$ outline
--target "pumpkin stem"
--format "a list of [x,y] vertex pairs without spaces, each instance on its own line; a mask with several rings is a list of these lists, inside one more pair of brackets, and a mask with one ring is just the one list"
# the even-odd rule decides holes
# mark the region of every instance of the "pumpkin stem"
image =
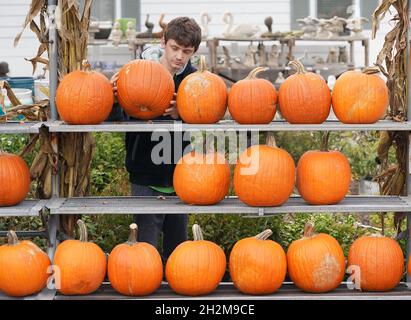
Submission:
[[379,73],[381,72],[380,68],[377,66],[371,66],[373,67],[368,67],[363,70],[363,74],[364,73],[368,75]]
[[256,79],[257,74],[259,74],[261,72],[269,70],[269,68],[265,67],[258,67],[254,69],[248,74],[248,76],[244,79],[249,80]]
[[136,244],[137,242],[137,236],[138,228],[137,224],[133,223],[129,225],[130,230],[130,234],[128,239],[127,244],[132,245]]
[[302,63],[300,61],[296,60],[293,60],[289,62],[288,65],[289,66],[295,70],[297,74],[306,74],[307,72],[304,67]]
[[269,132],[267,135],[266,141],[266,145],[272,147],[276,148],[277,147],[276,142],[276,140],[273,132]]
[[267,229],[255,236],[256,239],[261,240],[267,240],[273,233],[271,229]]
[[88,237],[87,230],[85,223],[80,219],[77,222],[78,228],[79,226],[80,237],[80,241],[82,242],[86,242],[88,241]]
[[304,236],[305,238],[312,237],[314,232],[314,224],[312,222],[308,222],[305,224],[304,231]]
[[194,240],[195,241],[199,241],[204,240],[202,231],[201,227],[197,224],[194,224],[192,227],[193,234]]
[[321,151],[327,152],[328,150],[329,137],[330,133],[329,131],[325,131],[323,134],[322,138]]
[[17,235],[14,230],[9,230],[7,234],[8,240],[8,245],[11,246],[17,245],[19,242]]
[[86,72],[91,72],[91,66],[89,62],[87,62],[89,61],[85,59],[83,60],[82,61],[82,70]]
[[203,72],[207,71],[206,60],[206,59],[205,55],[201,55],[200,58],[199,66],[199,70],[198,70],[199,72]]

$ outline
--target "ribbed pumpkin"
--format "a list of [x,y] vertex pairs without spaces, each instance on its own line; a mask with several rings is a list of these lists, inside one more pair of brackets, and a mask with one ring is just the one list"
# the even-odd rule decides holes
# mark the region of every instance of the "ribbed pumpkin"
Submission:
[[166,109],[170,106],[170,102],[173,98],[175,88],[173,79],[171,75],[165,67],[159,63],[149,60],[137,59],[126,64],[121,68],[117,82],[117,90],[118,101],[127,114],[133,117],[146,120],[155,118],[163,115]]
[[34,294],[39,292],[46,287],[49,275],[49,268],[51,264],[50,260],[45,252],[44,252],[31,241],[18,241],[17,234],[13,231],[9,231],[8,236],[8,244],[0,246],[0,291],[10,296],[20,297]]
[[194,151],[183,156],[178,162],[174,171],[173,182],[174,188],[176,193],[182,201],[188,204],[203,205],[211,205],[220,202],[228,194],[230,182],[230,168],[228,163],[223,155],[213,151],[209,151],[204,154]]
[[288,274],[297,287],[307,292],[319,293],[333,290],[339,286],[344,277],[345,271],[345,260],[343,251],[336,239],[329,235],[323,233],[317,234],[313,234],[313,224],[307,223],[305,227],[303,238],[295,241],[290,245],[287,254],[287,258]]
[[360,275],[356,275],[354,270],[354,282],[359,279],[361,290],[368,291],[388,291],[394,289],[399,283],[402,277],[404,270],[404,256],[401,248],[397,242],[393,239],[379,235],[363,236],[359,238],[351,245],[348,256],[348,266],[358,266],[360,271]]
[[199,70],[185,77],[179,87],[176,100],[178,111],[181,117],[185,122],[195,124],[206,124],[215,123],[222,119],[227,109],[227,88],[223,80],[215,74],[210,72],[206,68],[205,57],[201,55],[200,60]]
[[228,97],[228,105],[229,111],[234,120],[241,124],[266,124],[272,121],[276,113],[277,93],[275,88],[272,83],[265,79],[256,78],[257,74],[268,69],[269,68],[258,67],[251,71],[249,75],[244,79],[237,82],[231,87]]
[[289,65],[298,71],[286,79],[279,89],[279,101],[281,114],[290,124],[319,124],[325,121],[329,115],[331,106],[331,93],[325,81],[318,75],[311,72],[307,72],[299,61],[291,61]]
[[271,240],[266,240],[272,235],[272,231],[268,229],[254,237],[246,238],[238,241],[234,246],[231,252],[229,260],[229,269],[231,278],[236,288],[246,294],[258,295],[263,294],[269,294],[276,291],[281,287],[286,275],[287,266],[286,255],[282,247],[277,243]]
[[168,259],[166,265],[166,278],[172,290],[181,295],[195,296],[208,294],[215,290],[221,281],[226,269],[226,259],[224,251],[216,244],[210,241],[204,240],[200,226],[194,223],[193,228],[194,241],[186,241],[177,246]]
[[234,171],[234,184],[235,192],[239,199],[248,205],[253,206],[279,206],[286,202],[291,194],[295,183],[295,164],[293,159],[287,151],[276,147],[274,137],[269,133],[266,145],[255,145],[250,147],[241,154]]
[[407,271],[410,276],[411,274],[411,259],[409,259],[408,262],[407,267]]
[[0,148],[0,206],[13,206],[24,200],[30,189],[30,174],[29,169],[25,161],[20,157],[16,155],[3,152]]
[[110,114],[114,101],[113,90],[109,80],[102,74],[91,70],[90,65],[87,61],[82,61],[83,70],[78,70],[71,72],[64,77],[57,88],[56,97],[56,104],[58,112],[61,118],[69,124],[77,125],[98,124],[104,121]]
[[333,111],[339,120],[344,123],[359,124],[367,124],[374,123],[381,119],[385,114],[389,103],[389,98],[388,89],[384,81],[378,74],[380,71],[378,67],[365,68],[364,72],[358,71],[347,71],[338,78],[333,89],[332,100]]
[[310,204],[317,205],[328,205],[335,204],[343,200],[349,190],[351,179],[351,171],[349,162],[345,155],[338,151],[328,151],[328,140],[329,132],[324,135],[321,151],[309,151],[303,154],[300,159],[297,166],[297,187],[301,196]]
[[82,220],[78,220],[78,225],[80,229],[80,240],[67,240],[63,242],[57,247],[54,258],[54,266],[59,269],[60,280],[58,274],[56,277],[56,282],[60,282],[61,287],[57,288],[59,292],[65,295],[82,295],[89,294],[97,290],[102,283],[106,274],[107,259],[101,248],[97,245],[87,241],[87,232],[85,224]]
[[149,243],[141,242],[137,242],[137,224],[130,224],[130,236],[128,242],[116,246],[112,251],[108,260],[108,277],[112,287],[121,294],[132,296],[142,296],[151,294],[160,286],[163,278],[163,266],[161,257],[156,248]]

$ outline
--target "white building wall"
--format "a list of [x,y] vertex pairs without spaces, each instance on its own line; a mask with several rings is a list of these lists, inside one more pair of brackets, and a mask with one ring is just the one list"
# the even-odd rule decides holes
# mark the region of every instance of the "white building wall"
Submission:
[[[195,1],[189,0],[141,0],[141,20],[143,24],[147,13],[150,14],[150,21],[157,24],[160,14],[164,13],[166,22],[177,16],[184,15],[190,16],[199,21],[201,11],[207,11],[213,19],[209,25],[210,36],[219,36],[224,32],[225,26],[222,20],[224,12],[229,11],[234,15],[234,24],[246,23],[251,24],[258,24],[262,30],[266,30],[263,22],[265,17],[272,15],[274,22],[273,31],[286,31],[290,29],[291,10],[289,0],[199,0]],[[12,47],[14,38],[20,30],[31,1],[27,0],[0,0],[0,61],[7,61],[10,66],[10,76],[26,76],[32,74],[32,66],[30,62],[24,60],[24,58],[31,58],[35,56],[38,46],[38,42],[34,34],[28,28],[24,33],[17,48]],[[391,28],[388,22],[392,15],[387,17],[382,24],[375,40],[370,42],[370,62],[375,61],[377,55],[383,44],[385,34]],[[311,53],[326,53],[330,44],[316,43],[303,43],[305,45],[296,51],[297,56],[306,49]],[[130,58],[129,51],[125,48],[116,51],[107,58],[115,59],[122,63]],[[357,43],[355,47],[355,61],[358,66],[363,66],[364,54],[361,44]],[[202,53],[207,51],[203,44],[201,49]],[[372,31],[369,30],[364,33],[369,36]],[[158,31],[160,26],[156,25],[154,31]],[[101,59],[107,59],[102,52]],[[41,64],[37,72],[41,74]],[[146,28],[142,26],[142,31]]]

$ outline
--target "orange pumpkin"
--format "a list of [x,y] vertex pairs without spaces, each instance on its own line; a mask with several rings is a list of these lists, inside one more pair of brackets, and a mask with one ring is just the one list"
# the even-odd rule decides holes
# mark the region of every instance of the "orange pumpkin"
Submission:
[[291,243],[287,253],[287,260],[288,272],[290,277],[297,287],[307,292],[319,293],[330,291],[338,287],[341,283],[344,277],[345,271],[345,260],[343,251],[336,239],[329,235],[323,233],[317,234],[313,234],[313,224],[307,222],[304,232],[304,237]]
[[64,77],[57,88],[56,97],[56,104],[58,112],[61,118],[69,124],[77,125],[98,124],[104,121],[110,115],[114,101],[113,90],[109,80],[103,74],[90,70],[90,64],[85,60],[83,63],[83,70],[78,70],[71,72]]
[[230,276],[236,288],[246,294],[258,295],[263,294],[269,294],[276,291],[281,287],[286,275],[287,266],[286,255],[282,247],[277,243],[271,240],[266,240],[272,235],[272,231],[268,229],[254,237],[246,238],[238,241],[234,246],[230,254],[229,263]]
[[210,72],[206,69],[205,57],[201,55],[199,69],[200,70],[185,77],[179,87],[177,94],[177,105],[178,111],[181,117],[185,122],[195,124],[206,124],[215,123],[222,119],[227,109],[227,89],[223,80],[215,74]]
[[226,269],[226,259],[224,251],[216,244],[210,241],[204,240],[201,229],[197,224],[193,224],[193,228],[194,241],[186,241],[177,246],[168,259],[166,265],[166,278],[172,290],[179,294],[184,295],[195,296],[208,294],[215,290],[222,279]]
[[234,184],[235,192],[239,199],[248,205],[253,206],[279,206],[286,202],[291,194],[295,183],[295,164],[293,159],[287,151],[276,147],[274,137],[270,134],[267,140],[267,145],[253,145],[242,153],[235,167],[234,174]]
[[67,240],[63,242],[57,247],[54,258],[56,286],[59,292],[65,295],[82,295],[89,294],[97,290],[104,280],[106,273],[106,267],[107,263],[105,254],[99,246],[93,243],[87,241],[87,232],[85,224],[82,220],[78,220],[78,225],[80,229],[80,240]]
[[119,72],[117,83],[117,90],[118,101],[127,114],[135,118],[144,119],[153,119],[164,114],[165,110],[170,106],[170,101],[172,101],[175,89],[173,78],[169,72],[164,66],[156,62],[148,60],[139,59],[130,62],[124,65]]
[[160,287],[163,276],[163,265],[160,255],[155,247],[148,243],[142,242],[137,242],[137,224],[130,224],[130,236],[128,242],[116,246],[112,251],[108,260],[108,277],[112,287],[121,294],[132,296],[140,296],[149,295]]
[[50,260],[45,252],[44,252],[31,241],[18,241],[17,234],[13,231],[9,231],[8,236],[8,244],[0,246],[0,291],[10,296],[20,297],[34,294],[39,292],[46,287],[49,276],[49,268],[51,264]]
[[230,167],[224,156],[216,152],[208,152],[204,154],[194,151],[183,156],[178,162],[174,171],[173,182],[174,188],[176,193],[182,201],[188,204],[203,205],[211,205],[220,202],[228,194],[230,182]]
[[13,206],[24,200],[30,189],[30,174],[29,169],[25,161],[20,157],[16,155],[3,152],[0,148],[0,206]]
[[343,200],[346,194],[348,193],[351,180],[351,171],[349,162],[345,155],[338,151],[328,151],[327,145],[328,143],[328,133],[324,135],[324,142],[321,151],[309,151],[303,154],[300,159],[297,166],[297,187],[301,196],[310,204],[317,205],[328,205],[335,204]]
[[410,276],[411,274],[411,259],[409,259],[408,262],[407,267],[407,271]]
[[256,78],[257,74],[268,69],[269,68],[258,67],[251,71],[249,75],[244,79],[237,82],[231,88],[228,97],[228,105],[229,111],[234,120],[241,124],[267,124],[272,121],[276,113],[277,93],[275,88],[272,83],[265,79],[260,79]]
[[[397,242],[393,239],[379,235],[363,236],[354,241],[350,248],[348,256],[348,264],[351,268],[353,281],[360,284],[361,290],[368,291],[388,291],[394,289],[399,283],[402,277],[404,270],[404,256],[401,248]],[[356,274],[356,269],[359,270],[359,274]]]
[[305,71],[304,66],[298,61],[292,61],[288,64],[297,70],[296,74],[289,76],[280,87],[279,92],[279,101],[281,114],[290,124],[319,124],[325,121],[329,115],[331,106],[331,93],[325,81],[317,74]]
[[359,71],[347,71],[338,78],[333,89],[332,98],[332,104],[334,112],[338,119],[343,123],[358,124],[369,124],[374,123],[381,119],[385,114],[389,103],[389,98],[388,89],[383,79],[376,74],[380,72],[379,67],[372,67],[364,70],[363,72]]

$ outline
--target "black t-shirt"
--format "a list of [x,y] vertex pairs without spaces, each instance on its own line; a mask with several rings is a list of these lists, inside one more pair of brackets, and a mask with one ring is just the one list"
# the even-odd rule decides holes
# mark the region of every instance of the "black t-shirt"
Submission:
[[[141,185],[163,187],[169,187],[173,185],[173,176],[175,165],[179,159],[178,155],[174,159],[174,142],[179,143],[181,142],[183,152],[190,143],[189,141],[182,141],[184,131],[181,135],[170,131],[171,141],[170,151],[172,156],[170,164],[155,164],[152,159],[151,155],[153,148],[161,141],[152,141],[152,132],[127,132],[125,137],[126,155],[125,166],[130,175],[130,182],[136,184]],[[114,104],[113,110],[107,121],[143,121],[128,116],[121,108],[118,104]],[[183,71],[173,77],[176,93],[183,79],[188,75],[198,70],[193,67],[190,60]],[[170,116],[161,116],[152,120],[165,120],[174,121]]]

